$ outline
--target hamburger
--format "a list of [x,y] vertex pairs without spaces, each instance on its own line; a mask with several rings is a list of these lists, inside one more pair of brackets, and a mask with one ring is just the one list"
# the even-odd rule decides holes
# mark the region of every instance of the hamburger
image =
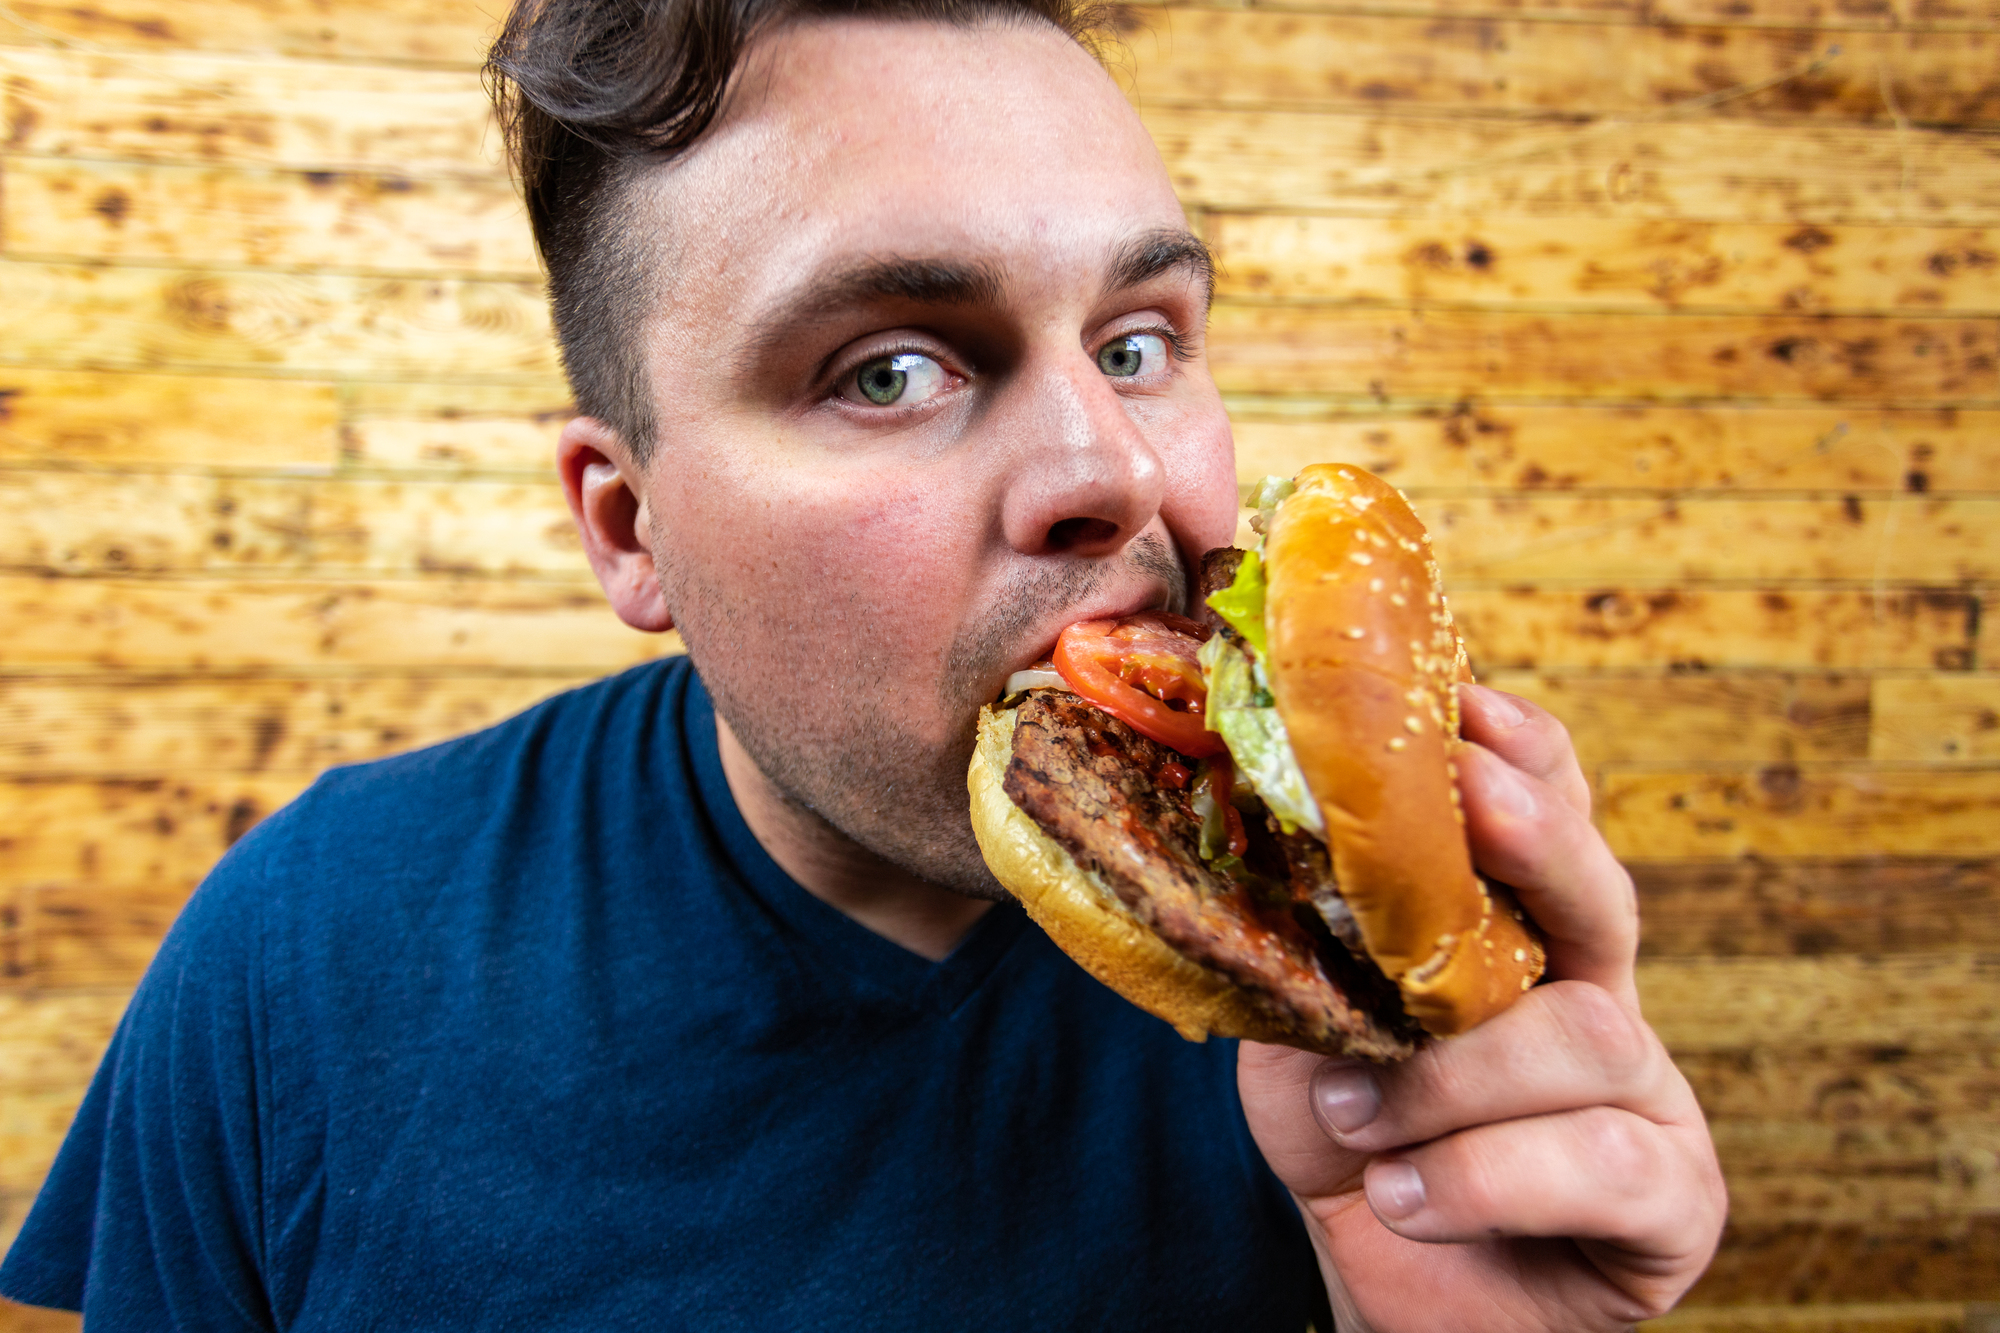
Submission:
[[1290,482],[1267,478],[1251,495],[1259,548],[1210,550],[1201,561],[1202,620],[1157,611],[1069,626],[1048,662],[1011,677],[1001,701],[984,709],[968,779],[974,830],[989,868],[1060,947],[1101,981],[1196,1041],[1211,1033],[1377,1060],[1402,1059],[1430,1038],[1459,1034],[1506,1007],[1542,975],[1543,945],[1505,888],[1482,877],[1472,863],[1452,758],[1459,734],[1456,683],[1471,678],[1422,526],[1399,491],[1358,467],[1317,464]]

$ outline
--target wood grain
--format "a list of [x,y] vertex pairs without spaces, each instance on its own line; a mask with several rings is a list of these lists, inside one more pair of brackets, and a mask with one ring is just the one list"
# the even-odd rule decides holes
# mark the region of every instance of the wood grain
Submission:
[[1690,1305],[1763,1304],[1775,1301],[1824,1304],[1902,1299],[1989,1301],[2000,1295],[2000,1217],[1974,1217],[1949,1224],[1825,1224],[1808,1222],[1756,1227],[1733,1225],[1725,1231],[1721,1252],[1687,1299]]
[[1585,769],[1608,763],[1767,762],[1825,761],[1867,758],[1870,726],[1870,680],[1862,675],[1805,675],[1788,673],[1588,674],[1565,672],[1490,672],[1480,682],[1530,700],[1553,713],[1568,730]]
[[1478,671],[1564,667],[1604,669],[1645,667],[1695,671],[1729,667],[1967,669],[1978,661],[1983,600],[1976,594],[1950,588],[1902,590],[1740,589],[1655,585],[1578,587],[1457,583],[1451,584],[1450,603]]
[[445,273],[537,281],[540,273],[524,210],[511,184],[501,177],[423,179],[377,173],[280,171],[240,167],[198,167],[9,156],[0,160],[6,190],[0,200],[6,254],[173,263]]
[[1946,677],[1889,677],[1873,682],[1868,758],[1883,762],[1966,763],[2000,763],[2000,675],[1987,674]]
[[1710,1118],[1744,1120],[1814,1120],[1829,1124],[1929,1124],[1941,1119],[1991,1118],[2000,1107],[2000,1048],[1991,1043],[1970,1043],[1922,1051],[1896,1046],[1765,1046],[1725,1052],[1680,1052],[1674,1057]]
[[8,0],[9,16],[0,14],[0,40],[18,41],[27,36],[72,38],[93,45],[152,51],[198,50],[268,54],[305,58],[446,63],[475,68],[498,24],[485,7],[456,0],[342,0],[336,7],[321,0],[95,0],[84,6],[69,0]]
[[8,90],[0,142],[12,151],[42,156],[296,167],[305,169],[503,176],[500,139],[476,72],[260,59],[166,51],[136,55],[0,45],[0,82]]
[[330,471],[337,459],[339,405],[332,383],[0,367],[0,462],[62,467],[172,464],[180,467],[271,468],[298,471]]
[[1772,857],[1898,855],[2000,856],[2000,768],[1930,769],[1845,766],[1820,768],[1779,764],[1760,767],[1665,771],[1611,768],[1600,775],[1598,821],[1619,856],[1635,859],[1713,858],[1755,854]]
[[369,582],[238,582],[215,580],[71,579],[0,576],[0,667],[159,671],[364,666],[413,669],[513,667],[608,672],[678,650],[678,637],[643,634],[620,624],[593,583],[507,585],[482,581],[392,580]]
[[[1646,957],[1818,956],[1832,954],[1942,953],[1956,949],[2000,952],[2000,863],[1992,859],[1865,855],[1849,859],[1770,859],[1762,857],[1708,861],[1630,862],[1642,914],[1641,953]],[[2000,1064],[1987,1070],[1988,1093],[2000,1108]]]
[[554,484],[467,478],[445,480],[273,479],[149,473],[21,472],[0,472],[0,568],[71,573],[183,573],[220,570],[588,578],[588,568],[561,492]]
[[2000,138],[1952,131],[1825,125],[1794,126],[1780,133],[1750,122],[1686,119],[1639,122],[1608,120],[1570,127],[1502,118],[1260,111],[1140,105],[1141,116],[1161,149],[1176,189],[1189,206],[1220,210],[1335,211],[1382,216],[1471,216],[1693,218],[1714,222],[1857,223],[1982,227],[2000,219]]
[[501,472],[531,474],[547,479],[553,477],[556,442],[571,412],[568,408],[533,418],[480,417],[359,419],[347,423],[341,431],[342,462],[359,467],[442,472]]
[[1935,1302],[1903,1302],[1805,1308],[1781,1305],[1683,1308],[1663,1318],[1642,1323],[1639,1328],[1674,1333],[1964,1333],[1967,1327],[1963,1303]]
[[428,744],[495,723],[561,690],[583,683],[591,677],[577,674],[515,676],[477,675],[340,678],[12,678],[0,677],[0,774],[45,776],[153,773],[314,773],[330,765],[357,762]]
[[1685,584],[1719,580],[1778,582],[1787,580],[1959,584],[1993,579],[2000,571],[2000,501],[1907,496],[1748,500],[1730,496],[1687,496],[1666,499],[1550,496],[1451,499],[1414,497],[1447,578],[1599,580],[1617,582],[1663,579]]
[[9,359],[58,366],[254,371],[366,377],[528,376],[552,387],[560,372],[539,283],[484,280],[383,278],[322,274],[70,266],[26,261],[0,261],[0,345]]
[[308,785],[304,774],[268,776],[232,775],[183,780],[152,777],[109,779],[0,778],[0,795],[10,812],[8,829],[0,837],[0,887],[17,888],[77,882],[172,886],[186,892],[245,831]]
[[1218,292],[1226,298],[1293,301],[1468,304],[1493,307],[1549,305],[1594,309],[1673,310],[1718,307],[1776,312],[1891,311],[1980,314],[2000,310],[2000,231],[1984,228],[1833,226],[1580,218],[1556,228],[1526,218],[1382,218],[1213,213],[1204,218],[1204,233],[1222,265]]
[[[2000,7],[1991,0],[1915,0],[1905,5],[1894,0],[1402,0],[1392,5],[1347,5],[1328,0],[1255,0],[1255,7],[1282,10],[1350,12],[1386,12],[1454,18],[1489,18],[1542,17],[1566,21],[1588,20],[1670,24],[1737,24],[1746,26],[1823,27],[1833,30],[1988,28],[2000,21]],[[1233,0],[1217,0],[1216,7],[1229,6]]]
[[88,1083],[130,998],[126,990],[32,994],[0,992],[0,1091],[80,1089]]
[[1344,309],[1221,305],[1212,316],[1209,347],[1212,370],[1223,391],[1238,394],[1327,394],[1384,399],[1539,398],[1860,400],[1975,405],[2000,401],[2000,335],[1991,321],[1837,316],[1808,317],[1688,315],[1534,314],[1506,311]]
[[1943,953],[1881,957],[1758,958],[1683,958],[1640,963],[1639,983],[1647,1017],[1674,1055],[1801,1046],[1878,1046],[1925,1052],[2000,1045],[2000,955]]
[[1801,491],[1938,493],[2000,491],[2000,454],[1987,445],[2000,435],[2000,412],[1956,409],[1887,410],[1861,406],[1707,406],[1459,403],[1418,410],[1356,406],[1326,419],[1244,418],[1271,405],[1253,398],[1236,402],[1237,467],[1246,484],[1265,474],[1292,475],[1310,461],[1348,461],[1367,467],[1406,488],[1525,490],[1571,489]]
[[[1700,106],[1719,116],[1814,116],[1834,120],[1966,124],[2000,119],[2000,80],[1994,77],[1997,33],[1847,33],[1836,43],[1811,28],[1712,27],[1676,23],[1606,28],[1591,24],[1406,15],[1275,12],[1258,9],[1133,8],[1120,11],[1120,26],[1133,59],[1127,82],[1138,104],[1186,103],[1240,107],[1454,109],[1579,117],[1591,113],[1648,114],[1672,107]],[[1618,59],[1602,54],[1615,42]]]

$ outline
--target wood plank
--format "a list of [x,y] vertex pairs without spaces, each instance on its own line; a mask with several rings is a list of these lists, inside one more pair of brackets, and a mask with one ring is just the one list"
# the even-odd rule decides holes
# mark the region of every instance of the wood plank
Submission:
[[301,480],[177,474],[0,471],[0,568],[71,573],[182,573],[215,570],[587,577],[588,571],[562,492],[554,484],[469,478],[389,481],[335,478]]
[[1911,1302],[1812,1306],[1779,1305],[1682,1308],[1663,1318],[1643,1323],[1638,1328],[1666,1333],[1965,1333],[1967,1327],[1964,1303],[1938,1302]]
[[7,90],[4,144],[14,151],[33,155],[297,167],[311,169],[504,176],[501,140],[476,71],[418,69],[159,51],[136,55],[0,45],[0,80]]
[[2000,491],[2000,452],[1987,446],[2000,435],[2000,412],[1965,410],[1884,410],[1866,407],[1616,406],[1464,403],[1417,410],[1355,407],[1323,419],[1248,418],[1259,403],[1239,401],[1233,414],[1239,474],[1247,485],[1265,474],[1291,476],[1310,461],[1352,461],[1407,488],[1829,490],[1845,494],[1905,490],[1921,493]]
[[1721,222],[1885,223],[1977,227],[2000,220],[2000,137],[1952,131],[1825,125],[1780,126],[1691,118],[1644,122],[1610,120],[1568,127],[1498,118],[1259,111],[1141,105],[1140,110],[1184,202],[1194,207],[1223,210],[1337,211],[1378,216],[1479,216],[1697,218]]
[[[1751,26],[1824,27],[1834,31],[1896,30],[1944,28],[1989,28],[2000,20],[2000,4],[1992,0],[1824,0],[1397,0],[1392,4],[1342,3],[1338,0],[1255,0],[1256,7],[1283,10],[1412,14],[1454,18],[1492,18],[1538,17],[1568,21],[1588,20],[1670,24],[1721,24]],[[1211,0],[1220,7],[1232,0]]]
[[139,778],[101,779],[0,778],[0,795],[10,812],[8,828],[0,836],[0,886],[16,887],[75,882],[145,884],[187,891],[244,832],[307,786],[307,774],[273,776],[231,775],[187,779]]
[[1987,1118],[2000,1102],[2000,1047],[1971,1043],[1920,1052],[1898,1047],[1802,1047],[1774,1045],[1727,1052],[1681,1052],[1674,1057],[1710,1118],[1757,1119],[1813,1119],[1829,1124],[1927,1124],[1942,1118]]
[[1482,676],[1482,683],[1519,695],[1549,710],[1566,725],[1586,770],[1605,763],[1792,762],[1867,758],[1871,682],[1861,675],[1745,674],[1585,674],[1565,672],[1495,672]]
[[0,774],[24,776],[316,772],[329,766],[376,758],[486,727],[592,677],[581,672],[555,675],[436,675],[353,678],[8,678],[0,677]]
[[531,376],[552,390],[561,375],[545,301],[538,283],[441,278],[427,279],[142,268],[81,267],[24,261],[0,261],[0,343],[9,359],[46,365],[277,372],[297,375],[374,377]]
[[1772,765],[1763,767],[1673,771],[1609,769],[1600,774],[1598,820],[1620,857],[1653,860],[1715,858],[1743,855],[1842,857],[1872,855],[1988,856],[2000,853],[2000,769],[1887,769],[1858,766],[1827,768]]
[[1662,579],[1677,582],[1724,580],[1771,582],[1789,580],[1953,583],[1987,580],[2000,573],[2000,501],[1906,495],[1864,500],[1857,496],[1804,499],[1698,495],[1664,499],[1558,495],[1439,498],[1413,495],[1447,579],[1571,579],[1616,582]]
[[[2000,861],[1960,858],[1864,856],[1850,859],[1771,860],[1742,858],[1714,861],[1630,862],[1642,912],[1641,955],[1647,957],[1813,956],[1838,953],[1893,954],[1970,949],[2000,951]],[[2000,1099],[2000,1064],[1989,1070],[1992,1094]]]
[[[0,1333],[81,1333],[81,1315],[70,1312],[23,1306],[0,1297]],[[11,1243],[12,1233],[0,1234],[0,1244]]]
[[6,14],[0,14],[0,40],[20,40],[26,35],[68,37],[93,46],[156,51],[200,50],[359,60],[415,61],[477,67],[497,27],[497,19],[484,7],[455,0],[343,0],[336,6],[317,0],[95,0],[84,6],[69,0],[8,0]]
[[1239,394],[1327,394],[1382,398],[1597,398],[1677,400],[1727,398],[1977,404],[2000,401],[2000,337],[1992,321],[1848,316],[1786,317],[1744,315],[1533,314],[1511,311],[1351,309],[1221,305],[1211,319],[1208,359],[1222,390]]
[[1586,588],[1452,583],[1451,606],[1478,670],[1573,668],[1669,668],[1686,671],[1741,667],[1848,669],[1852,668],[1965,670],[1978,660],[1981,598],[1959,589],[1918,589],[1880,593],[1864,590],[1690,588],[1636,585]]
[[24,994],[0,991],[0,1090],[10,1094],[22,1091],[65,1091],[81,1089],[90,1080],[128,1003],[129,991],[107,991]]
[[557,439],[572,413],[567,407],[558,414],[534,418],[409,418],[356,420],[342,429],[342,462],[352,466],[420,471],[529,473],[552,480]]
[[50,370],[0,366],[0,462],[100,466],[162,464],[330,471],[337,459],[338,407],[334,385],[304,381]]
[[1948,954],[1865,957],[1672,959],[1641,962],[1638,969],[1640,990],[1649,1021],[1675,1055],[1792,1047],[1881,1045],[1925,1052],[2000,1044],[2000,955]]
[[1226,298],[1301,301],[1467,304],[1498,307],[1534,305],[1651,310],[1718,307],[1787,311],[1989,313],[2000,309],[2000,229],[1801,225],[1577,218],[1558,228],[1526,218],[1375,218],[1216,213],[1204,218],[1204,233],[1222,265],[1218,293]]
[[2000,33],[1844,32],[1837,43],[1814,29],[1439,18],[1431,15],[1339,14],[1236,9],[1135,7],[1120,11],[1120,28],[1132,58],[1121,81],[1142,105],[1189,103],[1238,107],[1442,109],[1575,116],[1591,112],[1638,116],[1676,107],[1702,107],[1717,116],[1804,116],[1840,120],[1964,124],[2000,119]]
[[164,937],[206,871],[197,869],[194,873],[138,884],[59,882],[24,886],[21,890],[20,962],[15,984],[35,989],[136,987]]
[[12,1091],[0,1094],[0,1187],[13,1194],[26,1194],[38,1189],[75,1115],[84,1090],[80,1088],[26,1092]]
[[642,634],[621,625],[594,584],[503,584],[490,581],[254,582],[215,580],[83,579],[0,576],[0,669],[84,668],[143,671],[296,669],[333,666],[568,669],[605,673],[679,650],[678,637]]
[[1873,682],[1868,757],[1879,762],[1975,763],[2000,761],[2000,674],[1956,676],[1886,677]]
[[1893,1226],[1798,1224],[1759,1227],[1729,1226],[1715,1262],[1686,1299],[1692,1305],[1911,1300],[1992,1300],[2000,1296],[2000,1217],[1976,1217],[1941,1223]]
[[199,167],[10,156],[0,160],[6,178],[0,218],[7,254],[174,263],[410,271],[539,280],[540,271],[522,204],[510,183],[500,178],[415,179],[401,175]]

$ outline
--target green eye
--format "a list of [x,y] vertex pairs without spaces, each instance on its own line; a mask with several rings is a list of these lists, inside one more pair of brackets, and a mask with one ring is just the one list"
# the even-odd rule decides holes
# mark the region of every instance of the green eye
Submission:
[[1158,334],[1136,334],[1111,341],[1098,350],[1097,360],[1101,370],[1109,377],[1126,378],[1156,372],[1164,367],[1166,356],[1166,341]]
[[912,407],[933,398],[947,387],[944,369],[931,357],[914,353],[903,353],[874,359],[861,365],[841,391],[842,396],[855,403],[882,407],[895,406]]
[[890,405],[902,396],[908,379],[907,373],[896,368],[893,358],[885,358],[865,365],[857,374],[857,386],[865,398],[878,405]]

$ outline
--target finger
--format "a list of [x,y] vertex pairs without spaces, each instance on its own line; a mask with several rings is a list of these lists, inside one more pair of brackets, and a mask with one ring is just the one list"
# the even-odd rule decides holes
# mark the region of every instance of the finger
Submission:
[[1700,1125],[1700,1109],[1659,1041],[1635,1011],[1601,988],[1578,982],[1561,982],[1534,990],[1506,1011],[1460,1037],[1431,1044],[1400,1065],[1378,1067],[1330,1061],[1315,1070],[1311,1088],[1316,1117],[1336,1142],[1351,1150],[1377,1154],[1436,1139],[1478,1125],[1607,1104],[1659,1122]]
[[1689,1134],[1661,1127],[1621,1109],[1598,1107],[1480,1126],[1393,1156],[1374,1159],[1365,1174],[1368,1204],[1385,1226],[1406,1238],[1430,1242],[1488,1241],[1496,1236],[1557,1237],[1603,1242],[1641,1260],[1680,1261],[1712,1241],[1724,1205],[1717,1182],[1707,1179]]
[[1591,788],[1581,769],[1566,727],[1552,714],[1525,699],[1488,687],[1465,683],[1460,685],[1461,729],[1464,737],[1486,747],[1520,769],[1550,785],[1565,802],[1587,817],[1591,806]]
[[1358,1189],[1365,1156],[1333,1144],[1315,1117],[1310,1090],[1316,1073],[1322,1066],[1351,1064],[1287,1047],[1244,1041],[1239,1045],[1238,1082],[1242,1106],[1251,1131],[1273,1173],[1292,1191],[1305,1197],[1324,1197]]
[[1637,902],[1631,878],[1587,818],[1546,783],[1478,745],[1466,743],[1454,755],[1474,859],[1482,871],[1515,889],[1521,903],[1548,939],[1550,977],[1590,981],[1626,999],[1632,995],[1638,931]]

